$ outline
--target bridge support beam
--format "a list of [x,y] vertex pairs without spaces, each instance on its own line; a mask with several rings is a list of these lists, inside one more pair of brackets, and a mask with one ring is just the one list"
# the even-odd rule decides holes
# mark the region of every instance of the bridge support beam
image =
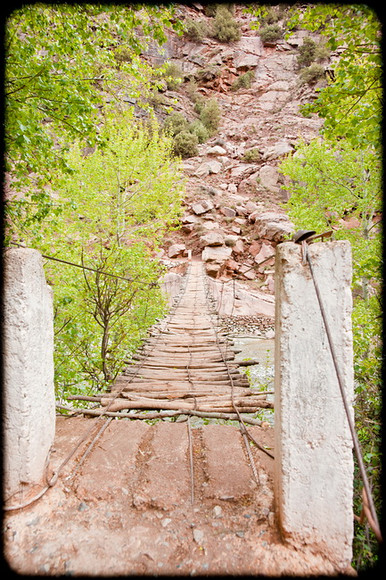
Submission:
[[53,316],[52,293],[45,280],[41,254],[36,250],[20,248],[16,249],[11,248],[4,251],[3,266],[4,277],[3,282],[3,390],[4,492],[6,497],[22,490],[25,484],[41,483],[44,473],[46,459],[55,434],[55,406],[53,350]]
[[[296,545],[308,544],[319,549],[343,569],[350,565],[352,554],[353,522],[353,464],[352,441],[324,325],[309,266],[302,264],[302,247],[291,242],[279,244],[276,251],[275,296],[276,306],[275,369],[275,495],[279,523],[283,538]],[[352,300],[350,286],[352,273],[350,243],[345,241],[310,243],[308,250],[326,314],[346,395],[352,414],[353,386],[353,353],[351,320]]]

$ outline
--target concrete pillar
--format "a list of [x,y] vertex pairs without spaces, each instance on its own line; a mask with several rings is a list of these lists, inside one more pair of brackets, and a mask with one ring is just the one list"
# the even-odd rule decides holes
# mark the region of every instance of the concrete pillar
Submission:
[[[323,322],[308,264],[302,265],[301,246],[287,242],[277,246],[275,282],[276,316],[275,349],[275,496],[280,527],[283,537],[294,544],[309,544],[318,548],[343,569],[350,564],[352,553],[353,523],[353,464],[352,441]],[[352,302],[350,286],[352,273],[350,243],[345,241],[310,243],[309,253],[322,297],[351,411],[353,396],[353,354],[351,318]]]
[[54,438],[55,428],[55,404],[53,350],[53,315],[52,292],[45,280],[41,255],[38,251],[30,249],[5,249],[3,256],[3,368],[3,426],[4,458],[3,465],[5,498],[23,489],[23,484],[40,483],[44,474],[46,459]]

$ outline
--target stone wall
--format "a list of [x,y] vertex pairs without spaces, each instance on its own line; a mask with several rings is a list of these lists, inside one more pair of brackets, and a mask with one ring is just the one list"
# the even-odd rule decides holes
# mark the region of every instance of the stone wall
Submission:
[[22,489],[24,484],[40,483],[44,474],[45,463],[54,438],[55,428],[55,408],[53,346],[53,316],[52,291],[46,283],[43,268],[42,257],[38,251],[24,248],[12,249],[4,250],[3,265],[4,278],[3,291],[3,394],[4,490],[6,497]]
[[[327,338],[309,267],[302,264],[301,247],[291,242],[279,244],[276,254],[275,290],[276,308],[275,365],[275,491],[280,525],[283,536],[294,543],[317,545],[333,560],[343,567],[350,564],[352,553],[353,523],[353,466],[352,441]],[[349,241],[310,244],[309,252],[331,332],[348,401],[352,406],[353,394],[353,362],[351,318],[352,300],[350,287],[351,281],[351,254]]]

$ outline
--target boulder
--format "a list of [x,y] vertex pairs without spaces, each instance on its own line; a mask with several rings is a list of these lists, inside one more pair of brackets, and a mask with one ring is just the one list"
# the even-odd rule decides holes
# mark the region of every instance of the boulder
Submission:
[[256,172],[258,168],[257,166],[249,163],[247,164],[241,163],[237,166],[232,168],[231,171],[231,178],[235,179],[240,177],[245,178],[252,174]]
[[226,155],[227,152],[226,149],[225,149],[219,145],[214,145],[216,146],[211,147],[206,151],[207,155],[218,155],[223,156],[221,155]]
[[197,177],[203,177],[207,176],[211,174],[216,174],[220,172],[222,168],[222,164],[219,161],[215,160],[211,160],[203,163],[199,165],[194,174]]
[[203,247],[208,246],[212,247],[225,245],[224,244],[224,238],[220,232],[213,231],[209,231],[209,232],[200,237],[200,242]]
[[256,254],[254,259],[257,265],[264,261],[268,258],[272,256],[274,257],[275,252],[273,247],[269,244],[263,243],[261,247],[259,252]]
[[218,247],[207,246],[209,247],[205,247],[202,253],[202,260],[205,262],[215,262],[220,265],[224,264],[226,260],[230,258],[233,249],[225,246]]
[[250,193],[254,194],[255,192],[256,194],[257,184],[257,178],[259,177],[259,173],[260,172],[256,171],[241,181],[238,187],[238,190],[240,194],[246,195]]
[[193,224],[197,222],[197,217],[193,215],[189,214],[188,215],[184,215],[181,219],[181,222],[184,224]]
[[253,267],[246,264],[242,264],[240,267],[239,271],[246,279],[250,280],[254,280],[256,276],[256,273]]
[[196,215],[200,215],[205,213],[213,209],[214,208],[214,204],[209,200],[203,200],[198,202],[191,205],[192,210]]
[[278,187],[278,182],[280,174],[276,167],[269,165],[265,165],[260,168],[259,175],[261,185],[269,189]]
[[285,238],[285,237],[294,232],[294,226],[285,214],[281,214],[274,212],[268,212],[260,213],[256,211],[249,216],[249,220],[253,223],[255,223],[255,233],[258,237],[267,239],[276,242],[282,242]]
[[249,199],[245,205],[245,209],[247,210],[248,215],[252,213],[258,209],[258,207],[256,203],[250,200]]
[[210,220],[206,220],[201,224],[201,228],[207,231],[211,231],[220,229],[220,226],[218,222]]
[[273,146],[266,148],[262,156],[264,160],[271,159],[275,159],[282,156],[287,154],[293,151],[293,147],[286,141],[279,142]]
[[185,244],[180,244],[176,243],[176,244],[171,245],[168,250],[168,257],[170,258],[174,258],[181,254],[182,254],[186,251],[186,247]]
[[202,253],[202,259],[205,263],[206,271],[208,275],[214,278],[218,276],[221,272],[225,264],[230,257],[232,249],[225,246],[215,246],[217,247],[207,246]]
[[252,54],[247,54],[243,52],[239,52],[234,59],[234,65],[237,70],[243,69],[252,69],[258,67],[260,58],[256,55]]
[[262,242],[260,241],[254,240],[251,244],[249,248],[249,253],[254,257],[258,254],[262,246]]
[[243,242],[239,237],[236,242],[232,248],[233,253],[236,254],[242,254],[244,251],[244,246]]
[[224,216],[229,217],[236,217],[236,211],[233,209],[226,206],[225,206],[221,208],[220,211]]
[[227,246],[234,247],[238,239],[238,236],[233,234],[226,234],[225,237],[225,243]]
[[219,275],[223,265],[216,262],[207,262],[205,265],[206,272],[210,277],[215,278]]

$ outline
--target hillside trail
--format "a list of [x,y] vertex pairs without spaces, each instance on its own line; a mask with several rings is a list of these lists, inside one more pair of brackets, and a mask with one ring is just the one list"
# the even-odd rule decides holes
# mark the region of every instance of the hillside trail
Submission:
[[[176,422],[153,422],[75,417],[57,417],[56,435],[48,472],[55,471],[94,422],[102,421],[104,431],[90,449],[82,446],[62,470],[58,483],[39,501],[24,510],[5,515],[5,556],[12,568],[20,574],[75,575],[126,575],[260,574],[264,575],[334,573],[332,564],[308,548],[297,550],[282,542],[275,518],[273,488],[273,429],[257,425],[246,427],[259,446],[248,443],[235,422],[230,424],[191,425],[189,416],[180,411]],[[209,360],[218,353],[218,339],[207,307],[201,263],[194,260],[184,290],[169,322],[168,338],[161,332],[162,342],[150,350],[152,357],[162,357],[169,369],[161,368],[161,376],[146,378],[142,386],[152,383],[152,397],[162,387],[163,397],[168,388],[171,398],[156,404],[160,408],[174,399],[173,386],[178,389],[179,403],[190,402],[193,410],[200,391],[214,385],[218,376],[210,375],[215,371],[221,374],[216,397],[230,389],[223,375],[225,363],[214,369]],[[207,355],[208,375],[199,388],[195,374],[182,381],[179,375],[184,350],[193,372],[197,371],[193,356],[199,352],[199,370],[204,377],[202,357]],[[126,373],[117,379],[117,385],[125,385],[131,375]],[[165,347],[172,349],[175,344],[175,353],[165,355]],[[120,397],[116,402],[133,401],[128,397]],[[147,368],[153,373],[159,364]],[[238,389],[252,390],[244,385]],[[203,348],[210,349],[203,356]]]

